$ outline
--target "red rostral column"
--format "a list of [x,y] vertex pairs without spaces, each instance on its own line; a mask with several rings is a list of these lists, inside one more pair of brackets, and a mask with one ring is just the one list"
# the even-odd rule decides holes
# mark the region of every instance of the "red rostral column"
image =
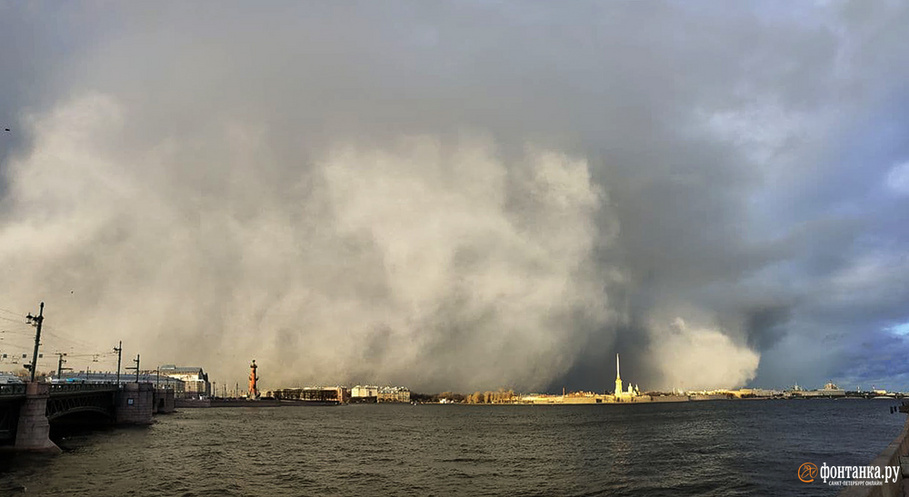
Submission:
[[258,378],[256,370],[257,370],[257,366],[254,359],[250,367],[249,385],[248,398],[255,399],[259,397],[259,393],[257,389],[257,382]]

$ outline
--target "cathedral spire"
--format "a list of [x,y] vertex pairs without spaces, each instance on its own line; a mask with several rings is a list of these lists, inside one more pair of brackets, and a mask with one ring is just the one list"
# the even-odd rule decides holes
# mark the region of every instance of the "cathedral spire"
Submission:
[[616,358],[616,374],[614,395],[616,396],[616,399],[620,399],[623,395],[622,387],[623,383],[620,376],[619,363],[619,356],[617,353]]

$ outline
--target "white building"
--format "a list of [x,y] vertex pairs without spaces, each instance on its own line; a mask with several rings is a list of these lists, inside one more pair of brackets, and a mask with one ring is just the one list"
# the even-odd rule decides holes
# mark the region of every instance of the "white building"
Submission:
[[378,395],[379,386],[368,386],[355,385],[351,390],[351,398],[376,398]]
[[208,376],[201,367],[178,367],[174,365],[162,365],[159,369],[161,375],[166,376],[184,381],[184,397],[189,398],[205,398],[211,396],[211,385],[208,380]]

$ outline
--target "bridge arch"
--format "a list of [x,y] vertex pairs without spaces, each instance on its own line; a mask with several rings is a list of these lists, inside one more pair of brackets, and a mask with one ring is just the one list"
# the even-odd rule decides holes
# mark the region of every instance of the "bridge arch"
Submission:
[[112,421],[114,418],[112,410],[113,409],[87,405],[83,406],[73,407],[63,411],[56,412],[47,416],[49,422],[53,422],[57,420],[65,420],[68,418],[73,418],[79,416],[83,416],[88,413],[95,414],[103,417],[105,421]]
[[76,394],[50,395],[47,401],[45,415],[50,422],[73,415],[85,416],[91,414],[102,416],[107,420],[114,420],[116,391],[92,391]]

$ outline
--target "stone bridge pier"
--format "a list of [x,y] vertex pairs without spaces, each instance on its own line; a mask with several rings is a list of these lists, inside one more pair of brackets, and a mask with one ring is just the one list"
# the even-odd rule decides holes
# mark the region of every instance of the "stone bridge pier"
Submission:
[[61,452],[49,436],[51,424],[74,416],[122,425],[149,425],[154,422],[153,414],[174,412],[174,389],[156,390],[152,383],[126,383],[119,386],[112,384],[52,384],[31,382],[24,385],[6,386],[0,389],[0,449],[22,451]]
[[26,385],[26,396],[20,408],[18,426],[16,431],[15,448],[23,451],[62,452],[57,445],[52,442],[49,437],[49,421],[46,415],[47,403],[50,385],[42,383],[31,382]]
[[120,424],[143,425],[149,425],[153,423],[152,417],[156,410],[155,401],[155,392],[154,385],[150,383],[129,383],[123,384],[117,396],[115,410],[115,423]]
[[155,414],[169,414],[175,412],[175,391],[171,388],[166,388],[164,389],[156,389],[154,393],[154,408]]

